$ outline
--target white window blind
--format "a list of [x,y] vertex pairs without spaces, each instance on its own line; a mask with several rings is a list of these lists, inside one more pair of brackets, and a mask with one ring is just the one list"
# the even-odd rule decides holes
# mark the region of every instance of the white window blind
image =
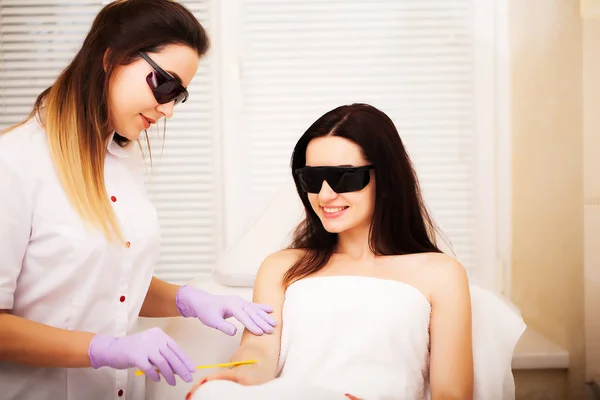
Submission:
[[[153,168],[148,168],[147,189],[157,208],[161,225],[161,258],[155,274],[171,282],[182,283],[201,273],[210,271],[216,255],[217,227],[218,217],[214,170],[215,160],[213,139],[216,113],[213,99],[216,79],[212,56],[208,55],[201,63],[196,76],[189,88],[190,98],[186,103],[176,107],[173,119],[169,120],[163,146],[162,123],[149,132],[153,153]],[[107,1],[95,0],[0,0],[0,130],[18,122],[29,113],[37,95],[51,84],[76,53],[89,29],[96,14]],[[180,2],[190,9],[210,33],[213,20],[210,1],[188,0]],[[151,161],[146,157],[148,166]]]
[[[238,172],[229,178],[226,190],[238,200],[230,200],[226,215],[235,215],[228,224],[228,241],[235,241],[244,227],[268,201],[269,197],[290,173],[289,161],[294,144],[311,123],[327,111],[343,104],[366,102],[386,112],[394,121],[415,165],[427,203],[440,227],[449,239],[457,256],[470,271],[485,267],[494,274],[494,241],[485,236],[494,229],[493,202],[486,203],[483,182],[494,182],[493,168],[479,169],[485,158],[496,160],[492,151],[482,154],[482,143],[493,143],[493,91],[486,80],[493,72],[488,64],[481,64],[481,46],[487,46],[493,55],[493,13],[479,12],[483,2],[472,0],[343,0],[286,0],[238,0],[237,12],[230,14],[237,31],[224,50],[235,54],[231,61],[238,64],[230,80],[239,82],[237,100],[233,88],[230,94],[236,107],[225,110],[240,121],[225,133],[229,136],[225,165]],[[482,37],[492,40],[481,45]]]

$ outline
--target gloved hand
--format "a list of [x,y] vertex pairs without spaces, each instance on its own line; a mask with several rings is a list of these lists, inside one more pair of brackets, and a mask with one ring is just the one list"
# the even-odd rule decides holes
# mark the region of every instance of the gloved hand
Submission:
[[136,367],[143,371],[152,380],[159,383],[160,379],[157,368],[170,386],[176,384],[174,373],[178,375],[188,383],[193,380],[192,373],[196,371],[195,365],[191,361],[175,342],[174,340],[157,327],[145,331],[119,338],[102,335],[96,335],[91,340],[88,353],[90,358],[92,368],[96,369],[105,366],[117,369],[126,369]]
[[197,317],[203,324],[221,331],[228,335],[233,336],[237,330],[233,324],[224,320],[233,316],[238,320],[251,332],[256,335],[261,335],[264,333],[272,333],[276,322],[274,318],[269,315],[274,309],[270,306],[247,302],[238,296],[220,295],[215,295],[209,294],[201,290],[190,286],[184,285],[178,291],[176,297],[176,304],[179,311],[183,317]]

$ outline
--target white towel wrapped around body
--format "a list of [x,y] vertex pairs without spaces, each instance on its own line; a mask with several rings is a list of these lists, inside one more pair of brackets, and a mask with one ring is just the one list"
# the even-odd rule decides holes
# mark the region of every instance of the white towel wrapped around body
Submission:
[[[262,385],[244,386],[232,382],[212,381],[201,386],[193,395],[192,400],[230,399],[305,399],[340,400],[347,399],[344,394],[349,393],[366,400],[429,399],[429,326],[431,309],[428,301],[415,287],[397,281],[355,276],[335,276],[308,278],[296,282],[288,288],[284,305],[279,378]],[[514,347],[524,331],[525,325],[518,312],[494,294],[472,285],[473,340],[476,400],[514,400],[514,385],[511,364]]]

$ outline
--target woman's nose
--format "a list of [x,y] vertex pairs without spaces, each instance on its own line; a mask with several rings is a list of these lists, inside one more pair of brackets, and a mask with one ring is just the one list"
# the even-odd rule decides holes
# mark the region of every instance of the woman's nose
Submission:
[[167,119],[172,117],[173,116],[174,106],[175,101],[171,101],[171,102],[163,104],[159,104],[157,108],[158,111],[164,115]]
[[320,200],[322,201],[326,201],[331,200],[338,196],[338,194],[331,188],[327,182],[328,181],[323,181],[323,183],[320,191],[318,195]]

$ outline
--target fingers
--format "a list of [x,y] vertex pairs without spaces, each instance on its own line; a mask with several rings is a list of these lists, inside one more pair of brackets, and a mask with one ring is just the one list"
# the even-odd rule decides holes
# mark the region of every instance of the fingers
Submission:
[[233,336],[237,330],[234,324],[226,322],[227,318],[234,317],[243,324],[245,328],[255,335],[261,335],[266,332],[271,334],[277,322],[273,317],[267,314],[273,311],[273,307],[249,302],[237,296],[225,296],[219,299],[221,304],[215,309],[206,310],[202,313],[198,312],[199,318],[205,325],[213,327],[228,335]]
[[175,374],[180,376],[186,382],[192,382],[193,378],[191,373],[196,370],[192,362],[172,338],[171,338],[161,330],[156,330],[148,331],[148,334],[152,339],[150,343],[154,342],[147,350],[146,360],[142,360],[143,368],[141,368],[151,380],[160,381],[159,374],[156,369],[164,376],[166,382],[173,387],[176,383]]
[[263,310],[255,310],[251,309],[247,312],[250,317],[254,322],[263,332],[268,333],[272,333],[274,330],[272,326],[266,321],[265,320],[263,316],[258,313],[262,311]]
[[273,327],[277,325],[277,321],[271,316],[261,309],[260,308],[257,312],[267,323]]
[[240,321],[249,331],[256,335],[261,335],[265,332],[253,321],[246,309],[245,304],[240,307],[238,306],[233,309],[232,310],[234,317]]
[[183,380],[189,383],[193,381],[192,375],[189,369],[185,364],[168,346],[164,348],[160,349],[160,353],[166,360],[168,362],[171,369],[175,374],[180,376]]
[[228,322],[223,319],[220,319],[222,320],[216,322],[214,326],[214,328],[230,336],[236,335],[237,329],[232,323]]
[[144,372],[145,375],[151,380],[155,382],[160,382],[160,377],[157,371],[156,372],[156,367],[150,363],[150,362],[147,358],[144,360],[140,360],[140,361],[136,363],[139,369]]
[[274,331],[272,327],[276,325],[276,320],[265,311],[260,305],[244,301],[229,309],[234,317],[240,321],[245,327],[247,329],[255,335],[259,336],[266,332],[267,333],[271,333]]
[[156,349],[156,350],[152,352],[149,356],[149,360],[152,364],[156,366],[160,372],[164,377],[166,381],[169,385],[174,386],[176,383],[173,371],[169,363],[161,353],[160,349]]
[[247,311],[252,311],[258,315],[263,320],[273,327],[276,325],[276,321],[270,314],[273,310],[272,306],[256,303],[245,302],[244,306]]
[[264,312],[269,313],[273,312],[273,307],[269,305],[267,305],[256,303],[252,303],[253,305],[259,308],[264,311]]
[[167,345],[184,364],[191,373],[195,372],[196,370],[195,364],[193,362],[180,347],[171,337],[168,337]]

